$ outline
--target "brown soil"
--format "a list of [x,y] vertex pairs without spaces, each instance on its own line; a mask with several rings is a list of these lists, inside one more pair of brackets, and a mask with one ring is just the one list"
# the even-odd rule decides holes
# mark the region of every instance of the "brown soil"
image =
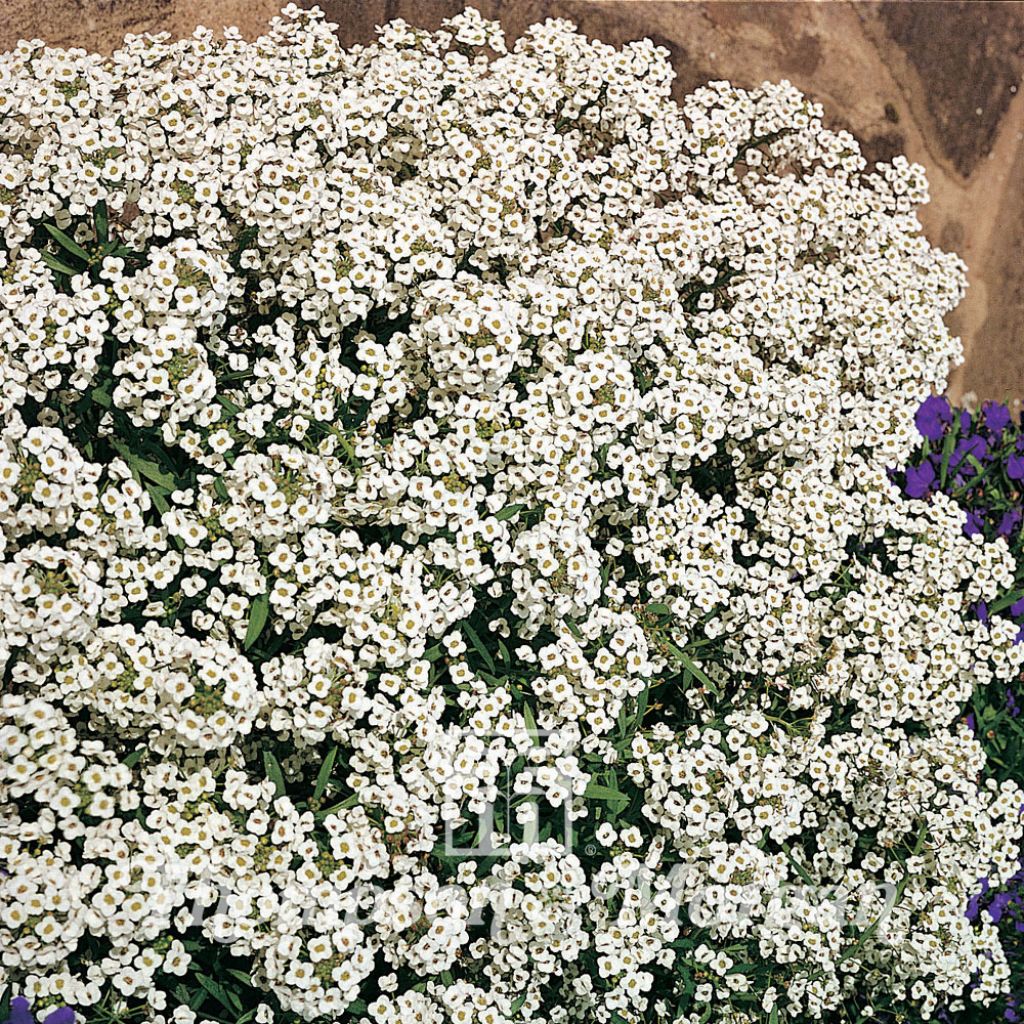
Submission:
[[[571,18],[587,33],[613,43],[646,35],[672,50],[680,94],[711,78],[726,78],[744,85],[787,78],[824,105],[834,123],[855,132],[872,158],[885,159],[902,152],[927,167],[933,202],[921,213],[930,239],[961,254],[970,267],[968,296],[949,320],[965,341],[966,363],[952,375],[951,393],[974,392],[981,397],[1024,397],[1024,91],[1024,2],[923,0],[896,2],[688,2],[684,0],[476,0],[485,15],[499,18],[513,38],[528,24],[552,16]],[[284,0],[50,0],[7,0],[0,24],[0,50],[22,37],[41,37],[52,43],[110,51],[125,32],[164,31],[185,35],[199,22],[215,29],[236,24],[249,36],[259,33]],[[376,25],[398,16],[430,28],[465,5],[457,0],[320,0],[345,43],[370,41]]]

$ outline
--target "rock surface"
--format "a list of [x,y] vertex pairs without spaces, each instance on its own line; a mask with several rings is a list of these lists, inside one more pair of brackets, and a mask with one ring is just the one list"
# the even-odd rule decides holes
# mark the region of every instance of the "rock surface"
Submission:
[[[500,19],[511,37],[533,22],[551,16],[571,18],[588,34],[615,43],[647,35],[672,51],[680,94],[712,78],[727,78],[744,86],[786,78],[824,105],[832,121],[859,136],[869,156],[883,160],[901,152],[927,167],[933,202],[921,213],[930,238],[944,248],[956,250],[969,265],[970,292],[949,321],[964,340],[967,361],[952,375],[951,392],[1003,399],[1024,396],[1024,2],[958,2],[812,3],[800,2],[687,2],[683,0],[476,0],[483,14]],[[185,35],[199,22],[215,29],[232,23],[249,35],[257,35],[285,0],[50,0],[7,0],[0,24],[0,50],[22,37],[41,37],[54,44],[110,51],[126,32],[163,31]],[[455,0],[320,0],[345,43],[370,41],[376,24],[398,17],[430,28],[465,5]]]

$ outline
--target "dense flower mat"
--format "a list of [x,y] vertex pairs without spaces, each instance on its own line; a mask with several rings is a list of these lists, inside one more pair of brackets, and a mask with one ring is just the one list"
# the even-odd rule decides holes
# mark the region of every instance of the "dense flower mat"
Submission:
[[1024,797],[1011,772],[988,762],[967,706],[1019,677],[1024,654],[1012,608],[1016,566],[1005,538],[963,531],[964,511],[914,462],[916,410],[960,352],[941,321],[964,289],[961,261],[928,247],[914,211],[927,196],[923,170],[900,158],[874,167],[788,83],[746,91],[718,81],[675,103],[667,54],[646,40],[615,50],[550,20],[507,48],[499,29],[470,9],[431,34],[394,22],[373,46],[342,50],[321,16],[290,8],[259,41],[130,37],[112,59],[27,41],[0,59],[0,967],[14,1020],[71,1006],[80,1021],[348,1021],[437,1024],[890,1021],[1004,1006],[1012,974],[992,912],[967,913],[980,888],[1001,892],[1018,869]]

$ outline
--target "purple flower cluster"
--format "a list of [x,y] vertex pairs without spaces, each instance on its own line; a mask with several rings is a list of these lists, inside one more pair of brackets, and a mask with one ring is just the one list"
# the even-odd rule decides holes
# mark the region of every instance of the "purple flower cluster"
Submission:
[[[926,500],[941,492],[953,498],[964,511],[964,533],[989,540],[1004,537],[1019,566],[1013,590],[992,603],[978,602],[972,610],[986,624],[993,614],[1009,615],[1019,626],[1017,642],[1024,642],[1024,430],[1005,405],[986,401],[977,413],[956,409],[942,396],[933,396],[925,400],[915,415],[915,423],[924,441],[912,463],[892,476],[909,498]],[[989,920],[999,926],[1011,965],[1013,995],[994,1012],[1013,1024],[1024,1024],[1024,862],[1007,885],[993,892],[987,879],[981,880],[979,892],[967,904],[966,915],[971,921]],[[992,685],[976,695],[965,722],[1005,774],[1019,779],[1024,770],[1024,731],[1015,720],[1020,717],[1024,698],[1020,679],[1012,687]],[[939,1018],[955,1020],[943,1011]]]
[[[960,498],[977,487],[987,492],[986,481],[1002,479],[1016,485],[1024,480],[1024,435],[1015,424],[1007,405],[986,401],[978,414],[953,409],[947,399],[941,396],[931,396],[924,401],[915,416],[916,426],[926,442],[920,461],[905,468],[903,488],[910,498],[923,499],[940,492]],[[982,495],[971,495],[983,499],[966,501],[965,531],[968,535],[983,534],[1009,538],[1020,529],[1024,516],[1024,505],[1019,500],[1004,508],[1004,502],[987,503]]]
[[[997,891],[991,891],[988,881],[983,879],[978,893],[969,901],[966,913],[969,920],[978,921],[983,913],[995,924],[1003,923],[1005,928],[1011,928],[1016,935],[1018,949],[1024,942],[1024,866],[1022,866],[1005,887]],[[1018,997],[1024,993],[1017,993],[1008,999],[1003,1012],[1003,1019],[1014,1024],[1024,1021],[1024,1006]]]
[[[3,1024],[37,1024],[36,1017],[31,1011],[27,998],[18,995],[11,1000],[8,1020]],[[63,1006],[53,1010],[43,1019],[43,1024],[75,1024],[75,1012],[71,1007]]]
[[[954,409],[944,396],[931,396],[924,401],[915,415],[915,423],[925,442],[916,457],[902,472],[902,488],[907,497],[926,500],[939,492],[953,497],[964,510],[964,532],[969,536],[980,535],[990,540],[1000,537],[1006,539],[1015,554],[1024,555],[1024,432],[1003,403],[985,402],[977,413]],[[1024,641],[1024,596],[1008,605],[1008,613],[1020,627],[1018,642]],[[990,610],[983,601],[974,608],[980,620],[987,623]],[[901,474],[896,473],[893,478],[899,483]]]

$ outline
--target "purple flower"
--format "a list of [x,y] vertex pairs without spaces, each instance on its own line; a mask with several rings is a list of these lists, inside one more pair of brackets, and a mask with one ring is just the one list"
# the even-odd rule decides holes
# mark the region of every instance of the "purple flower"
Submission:
[[936,478],[935,470],[929,461],[920,466],[907,468],[906,473],[905,493],[912,498],[923,498],[927,496]]
[[971,606],[971,608],[979,620],[986,625],[989,623],[989,614],[986,601],[979,601]]
[[[10,1005],[10,1017],[4,1024],[36,1024],[36,1019],[29,1006],[28,1000],[22,996],[12,998]],[[52,1010],[44,1019],[43,1024],[75,1024],[75,1013],[72,1008],[65,1006]]]
[[982,409],[986,427],[994,434],[1000,435],[1011,422],[1011,415],[1006,405],[990,401],[984,403]]
[[1004,891],[996,894],[986,909],[993,923],[999,923],[1013,900],[1013,893]]
[[1022,514],[1019,508],[1014,507],[1006,512],[1003,516],[997,529],[997,535],[1006,538],[1010,537],[1019,526],[1022,520]]
[[1011,716],[1015,718],[1020,716],[1021,710],[1014,692],[1008,688],[1006,690],[1006,706]]
[[969,920],[974,921],[978,919],[980,911],[980,904],[989,891],[990,887],[989,882],[987,878],[981,878],[979,881],[981,887],[979,891],[969,900],[966,911],[966,915]]
[[970,456],[983,463],[988,457],[989,451],[988,444],[980,435],[970,435],[959,440],[950,459],[950,467],[956,467]]
[[931,396],[924,400],[915,415],[915,423],[922,436],[931,441],[937,441],[941,439],[947,427],[952,421],[952,411],[948,400],[941,396]]
[[1024,479],[1024,455],[1018,454],[1009,455],[1006,465],[1006,471],[1007,475],[1011,480],[1018,481]]
[[965,716],[965,723],[972,732],[976,734],[977,732],[977,725],[975,716],[972,711]]

